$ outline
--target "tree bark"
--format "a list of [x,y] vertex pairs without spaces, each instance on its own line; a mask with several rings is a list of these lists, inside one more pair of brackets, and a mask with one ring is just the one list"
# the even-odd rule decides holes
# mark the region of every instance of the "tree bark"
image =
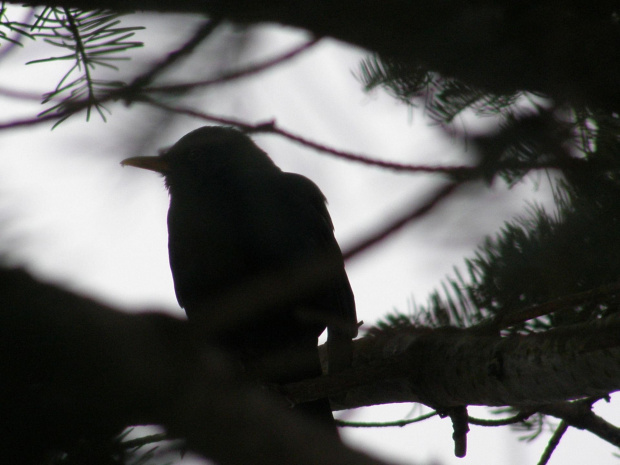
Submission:
[[617,362],[620,355],[620,318],[614,317],[526,336],[490,336],[480,332],[478,328],[465,329],[447,328],[433,329],[412,327],[386,331],[375,336],[369,336],[356,341],[353,369],[346,373],[288,385],[284,392],[296,402],[327,394],[339,399],[337,408],[353,408],[368,405],[399,402],[421,402],[439,409],[467,405],[510,406],[530,410],[539,406],[585,397],[604,396],[620,388],[620,367]]

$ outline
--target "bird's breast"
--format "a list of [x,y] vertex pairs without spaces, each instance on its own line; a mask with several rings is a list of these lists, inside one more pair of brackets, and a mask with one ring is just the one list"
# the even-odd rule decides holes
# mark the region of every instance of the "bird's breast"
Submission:
[[292,260],[305,248],[299,243],[300,233],[295,231],[295,222],[285,204],[267,189],[221,190],[217,193],[201,194],[185,199],[172,197],[168,215],[169,247],[170,260],[177,296],[182,304],[193,300],[213,298],[234,286],[280,266],[287,261]]

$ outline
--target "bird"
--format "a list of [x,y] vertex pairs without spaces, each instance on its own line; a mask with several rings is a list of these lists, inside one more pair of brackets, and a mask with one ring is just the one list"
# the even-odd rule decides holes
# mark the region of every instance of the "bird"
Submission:
[[[352,340],[357,334],[357,320],[354,297],[324,195],[314,182],[299,174],[282,171],[248,135],[236,128],[223,126],[204,126],[187,134],[157,156],[141,156],[125,159],[120,164],[154,171],[162,174],[171,199],[167,218],[169,260],[178,302],[199,334],[207,341],[232,353],[253,376],[270,383],[284,384],[320,376],[322,372],[318,349],[318,337],[328,327],[328,373],[337,373],[351,365]],[[305,417],[335,430],[329,399],[318,399],[294,407]]]

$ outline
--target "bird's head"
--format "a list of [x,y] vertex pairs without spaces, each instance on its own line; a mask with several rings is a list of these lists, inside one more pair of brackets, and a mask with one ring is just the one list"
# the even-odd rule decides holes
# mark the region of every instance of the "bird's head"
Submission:
[[231,177],[237,177],[244,173],[251,175],[257,172],[271,172],[279,170],[272,161],[248,136],[236,129],[228,127],[206,126],[191,132],[184,136],[170,148],[158,156],[141,156],[128,158],[121,162],[121,166],[132,166],[161,173],[165,178],[166,185],[172,192],[178,188],[186,190],[193,185],[208,185],[214,182],[220,183]]

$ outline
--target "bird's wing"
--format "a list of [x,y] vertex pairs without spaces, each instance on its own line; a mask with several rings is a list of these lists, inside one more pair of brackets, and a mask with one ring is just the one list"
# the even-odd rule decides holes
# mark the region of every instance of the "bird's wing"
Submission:
[[320,221],[324,227],[316,229],[324,234],[324,239],[333,238],[333,224],[326,206],[327,202],[325,197],[317,185],[312,181],[304,176],[294,173],[283,173],[279,178],[283,191],[292,196],[288,198],[296,205],[294,206],[305,212],[316,223]]
[[344,268],[341,252],[333,232],[333,224],[326,205],[326,199],[318,187],[310,180],[300,175],[292,173],[284,173],[281,177],[282,192],[287,194],[286,200],[297,213],[299,220],[305,224],[308,237],[317,253],[325,252],[331,258],[335,257],[338,264],[334,285],[330,287],[327,298],[324,304],[330,308],[324,309],[329,313],[328,330],[328,347],[330,372],[340,371],[350,365],[351,355],[351,339],[357,335],[357,318],[353,293]]

